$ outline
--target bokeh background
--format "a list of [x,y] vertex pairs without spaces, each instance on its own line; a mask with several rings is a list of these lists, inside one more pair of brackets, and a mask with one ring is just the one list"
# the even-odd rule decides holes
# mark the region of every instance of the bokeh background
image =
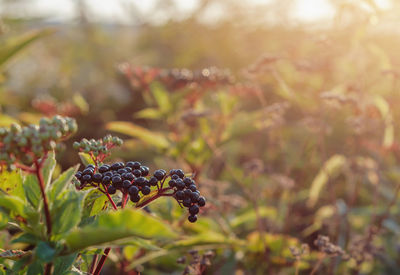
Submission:
[[[0,0],[0,126],[6,126],[13,122],[36,123],[42,116],[67,115],[77,119],[79,130],[60,156],[61,170],[79,162],[78,154],[72,150],[71,143],[82,138],[99,138],[110,132],[125,138],[124,147],[113,155],[115,159],[140,160],[151,167],[182,168],[195,174],[201,190],[208,198],[208,206],[195,225],[182,225],[192,239],[185,248],[212,249],[217,253],[207,270],[208,274],[308,274],[314,270],[315,274],[400,274],[400,223],[398,193],[400,176],[398,135],[400,58],[400,1],[394,0],[236,0],[98,1]],[[144,258],[149,252],[131,245],[111,260],[105,272],[144,270],[145,274],[180,273],[185,266],[174,263],[186,250]],[[328,235],[332,243],[341,247],[350,257],[342,257],[319,251],[314,241],[318,235]],[[160,203],[152,206],[151,212],[171,222],[184,215],[168,203],[169,211]],[[292,249],[308,243],[312,251],[299,256]]]

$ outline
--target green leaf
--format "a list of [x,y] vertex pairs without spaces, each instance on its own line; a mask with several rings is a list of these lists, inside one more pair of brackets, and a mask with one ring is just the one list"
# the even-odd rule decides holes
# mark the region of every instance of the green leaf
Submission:
[[0,230],[4,229],[7,225],[9,220],[9,216],[1,210],[0,211]]
[[39,242],[39,243],[35,249],[36,257],[42,261],[45,262],[51,262],[54,258],[56,254],[56,250],[47,243],[45,242]]
[[84,165],[86,166],[90,164],[95,164],[93,160],[92,159],[89,154],[82,152],[80,152],[78,153],[81,160]]
[[65,239],[70,251],[78,251],[91,246],[105,245],[103,244],[130,237],[139,237],[147,239],[164,239],[173,238],[175,235],[169,227],[161,221],[140,210],[126,209],[119,211],[114,211],[105,213],[99,215],[97,220],[92,224],[82,228],[72,231]]
[[[246,224],[250,224],[254,225],[257,219],[256,214],[254,209],[251,209],[239,215],[236,215],[230,222],[231,226],[233,227],[237,227]],[[258,211],[259,211],[259,216],[268,218],[274,221],[277,217],[277,211],[275,208],[271,207],[259,207]]]
[[5,64],[14,56],[33,42],[40,38],[50,34],[55,31],[48,29],[43,30],[38,30],[27,33],[8,41],[2,41],[0,48],[0,72]]
[[10,195],[20,197],[18,198],[24,199],[25,197],[24,191],[22,183],[23,179],[20,172],[18,171],[14,171],[10,172],[6,171],[4,171],[0,173],[0,186],[2,190],[6,193]]
[[0,258],[5,259],[17,260],[27,255],[31,254],[32,253],[28,251],[18,250],[4,250],[0,249]]
[[69,271],[76,258],[78,254],[76,253],[66,256],[57,257],[54,261],[54,270],[53,274],[66,274],[63,272],[65,272]]
[[98,190],[94,189],[89,192],[85,199],[84,204],[82,217],[87,218],[91,216],[97,215],[103,208],[105,204],[106,204],[108,200],[106,196]]
[[1,195],[3,196],[0,196],[0,206],[1,206],[14,212],[14,213],[23,217],[25,217],[25,211],[24,213],[25,204],[23,200],[18,197],[5,195]]
[[334,178],[339,174],[346,163],[346,158],[342,155],[334,155],[326,161],[321,169],[313,181],[309,193],[309,198],[307,204],[310,208],[314,206],[318,200],[320,193],[322,189],[326,184],[330,178]]
[[61,174],[49,187],[48,193],[50,202],[54,201],[64,190],[68,184],[71,184],[71,182],[75,174],[78,169],[79,165],[75,165],[75,166],[70,168],[66,171]]
[[114,121],[116,122],[111,122],[106,125],[106,128],[109,130],[128,135],[129,136],[135,137],[139,139],[146,144],[154,146],[160,149],[165,149],[169,147],[169,142],[167,138],[163,134],[150,131],[147,129],[133,124],[129,122],[119,121]]
[[39,206],[41,199],[41,193],[39,185],[39,183],[36,176],[32,174],[30,174],[25,177],[23,184],[23,187],[25,192],[25,196],[28,201],[33,208],[37,209]]
[[77,93],[75,93],[72,98],[72,100],[74,103],[80,110],[82,114],[87,114],[89,110],[89,105],[86,100],[85,100],[81,94]]
[[158,106],[162,113],[166,114],[167,113],[172,109],[172,106],[169,98],[169,94],[168,93],[160,83],[154,82],[150,85],[150,89],[156,101]]
[[28,268],[27,275],[39,275],[44,274],[43,265],[39,260],[37,260],[29,264]]
[[17,123],[18,125],[19,121],[9,116],[2,114],[0,114],[0,127],[9,127],[11,124],[16,123]]
[[39,240],[37,236],[30,233],[24,233],[18,236],[14,239],[13,239],[11,243],[20,243],[31,244],[36,245],[37,244]]
[[83,202],[87,192],[82,191],[78,191],[72,188],[66,192],[62,193],[62,200],[57,200],[53,206],[50,211],[53,222],[53,234],[58,235],[66,233],[79,224],[81,217],[83,206]]
[[160,119],[164,116],[162,112],[157,109],[153,108],[147,108],[135,113],[134,117],[136,118],[149,119]]
[[54,152],[49,152],[49,153],[46,159],[45,160],[41,172],[42,170],[42,172],[44,183],[45,188],[47,188],[49,185],[50,184],[56,163],[55,156]]

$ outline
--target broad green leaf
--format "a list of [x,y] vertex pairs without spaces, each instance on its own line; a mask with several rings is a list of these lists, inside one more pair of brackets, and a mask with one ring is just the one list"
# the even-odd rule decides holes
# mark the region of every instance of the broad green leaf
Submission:
[[53,235],[63,234],[69,231],[77,225],[79,224],[81,217],[83,206],[83,202],[87,192],[82,191],[78,191],[71,188],[71,189],[63,193],[61,200],[57,200],[53,206],[50,211],[53,223]]
[[0,206],[1,206],[14,212],[14,213],[23,217],[25,217],[25,211],[24,213],[25,204],[23,200],[18,197],[6,195],[2,195],[1,197],[0,195]]
[[230,237],[210,230],[203,233],[201,233],[189,238],[177,241],[167,247],[170,249],[175,248],[190,247],[200,245],[209,245],[213,244],[226,245],[243,245],[246,243],[241,240]]
[[130,136],[135,137],[139,139],[143,142],[150,145],[154,146],[160,149],[165,149],[169,147],[169,142],[167,138],[163,134],[151,131],[147,129],[137,125],[135,125],[129,122],[119,121],[114,121],[116,122],[111,122],[106,125],[106,128],[109,130],[124,134]]
[[0,230],[4,229],[7,225],[9,220],[9,216],[1,210],[0,211]]
[[51,181],[52,177],[56,164],[55,156],[54,152],[49,152],[49,153],[43,164],[42,172],[44,183],[45,188],[47,188],[49,185]]
[[319,199],[320,193],[330,178],[336,177],[341,171],[345,165],[347,161],[345,156],[341,155],[334,155],[326,161],[321,169],[313,181],[309,193],[309,198],[306,204],[310,207],[313,207]]
[[40,38],[53,33],[53,30],[46,29],[44,30],[37,30],[27,33],[6,41],[2,41],[0,44],[0,71],[6,63],[8,61],[15,55],[23,49],[25,48],[33,42]]
[[9,127],[11,124],[16,123],[17,123],[18,125],[19,121],[11,117],[4,114],[0,114],[0,127]]
[[35,260],[34,262],[30,263],[29,264],[27,272],[27,275],[40,275],[44,274],[43,265],[39,260]]
[[14,171],[10,172],[6,171],[4,171],[0,173],[0,188],[6,193],[10,195],[20,197],[18,198],[24,199],[25,197],[23,186],[22,184],[23,180],[20,172],[18,171]]
[[154,82],[150,85],[150,89],[156,101],[158,106],[162,113],[166,114],[167,113],[172,109],[172,106],[169,98],[169,94],[168,93],[160,83]]
[[20,235],[19,235],[14,239],[13,239],[11,243],[19,243],[32,244],[36,245],[37,244],[39,240],[37,236],[30,233],[24,233]]
[[42,198],[41,197],[41,193],[38,180],[37,179],[35,175],[31,174],[30,174],[25,177],[23,184],[23,187],[25,192],[25,196],[28,201],[32,207],[36,209],[38,208]]
[[93,160],[92,159],[89,154],[83,152],[79,152],[79,156],[83,164],[86,166],[90,164],[95,164]]
[[63,192],[67,185],[71,184],[71,182],[75,174],[78,169],[79,165],[75,165],[75,166],[70,168],[66,171],[61,174],[49,187],[48,193],[50,202],[52,202]]
[[135,113],[134,117],[136,118],[149,119],[160,119],[164,116],[162,112],[161,113],[158,109],[152,108],[148,108],[144,109]]
[[112,211],[105,213],[99,215],[97,220],[92,224],[72,231],[65,239],[70,251],[77,251],[88,247],[101,245],[118,240],[130,237],[138,237],[152,239],[166,239],[174,237],[175,235],[169,227],[161,221],[140,210],[126,209],[119,211]]
[[42,241],[43,242],[39,242],[35,249],[36,257],[42,261],[45,262],[51,262],[54,258],[56,254],[56,250],[47,243]]
[[66,274],[63,272],[66,272],[70,270],[78,254],[76,253],[66,256],[57,257],[54,261],[54,270],[53,274]]
[[89,192],[85,199],[84,204],[83,210],[82,217],[86,218],[92,216],[97,215],[103,208],[108,201],[108,199],[104,194],[99,191],[95,189]]

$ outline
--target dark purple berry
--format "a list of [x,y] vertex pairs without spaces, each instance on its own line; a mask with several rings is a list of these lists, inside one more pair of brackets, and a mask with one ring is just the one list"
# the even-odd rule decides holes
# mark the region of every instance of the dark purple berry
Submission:
[[171,169],[169,172],[169,176],[170,174],[171,176],[175,174],[176,172],[176,170],[175,169]]
[[127,170],[123,168],[120,169],[119,168],[117,172],[121,175],[127,172]]
[[188,216],[188,221],[192,223],[196,222],[197,220],[197,216],[195,215],[192,215]]
[[140,177],[141,175],[141,170],[137,169],[133,170],[132,174],[136,177]]
[[195,184],[191,184],[188,188],[189,189],[193,192],[194,192],[198,189],[197,188]]
[[186,196],[183,200],[182,204],[186,207],[192,206],[191,205],[191,198],[187,197]]
[[146,183],[147,182],[145,178],[144,177],[140,177],[136,179],[135,178],[134,184],[138,185],[139,186],[144,186]]
[[150,194],[151,190],[149,186],[144,186],[141,190],[141,191],[143,195],[147,195]]
[[112,177],[112,182],[113,184],[117,184],[122,182],[122,178],[118,175],[116,175]]
[[82,181],[86,182],[90,181],[92,177],[90,176],[92,175],[87,174],[85,175],[83,175],[81,179]]
[[124,176],[123,177],[124,179],[132,181],[134,179],[134,175],[131,173],[126,173],[122,175]]
[[149,173],[149,168],[146,166],[141,166],[140,171],[141,169],[142,176],[147,176]]
[[192,203],[197,203],[200,196],[201,195],[197,192],[192,192],[191,195],[191,199]]
[[110,176],[104,176],[102,180],[102,184],[103,183],[107,185],[110,184],[111,178]]
[[87,168],[83,170],[82,174],[85,175],[92,175],[94,173],[94,169],[90,168]]
[[138,194],[139,190],[136,186],[133,186],[129,187],[128,191],[131,196],[136,196]]
[[173,175],[172,175],[171,179],[175,180],[179,179],[179,176],[175,174]]
[[133,169],[139,169],[141,167],[141,163],[136,161],[134,162],[131,161],[127,163],[126,166],[131,167]]
[[119,163],[116,163],[112,164],[110,168],[112,169],[110,170],[117,170],[121,168]]
[[195,215],[199,213],[199,207],[197,205],[193,205],[189,207],[189,212],[191,215]]
[[193,183],[192,179],[186,177],[186,178],[183,179],[184,182],[187,187],[188,187]]
[[184,192],[185,198],[191,198],[192,192],[190,189],[185,189]]
[[93,175],[92,178],[95,183],[100,183],[102,180],[102,176],[103,178],[102,174],[98,173],[97,173]]
[[108,171],[110,168],[108,165],[104,165],[100,166],[98,170],[100,173],[104,173]]
[[177,169],[175,173],[177,175],[182,179],[183,177],[184,179],[184,173],[181,169]]
[[135,203],[139,201],[140,200],[140,196],[138,195],[132,196],[131,194],[130,199],[131,201]]
[[95,169],[95,166],[92,164],[90,164],[85,167],[88,168]]
[[177,191],[175,195],[176,199],[181,200],[184,198],[184,192],[182,191]]
[[168,184],[169,184],[170,187],[175,187],[176,182],[174,181],[176,180],[170,180]]
[[130,173],[134,170],[130,167],[125,167],[124,170],[125,168],[127,172]]
[[198,205],[201,207],[205,206],[206,202],[205,198],[202,196],[200,196],[197,201]]
[[107,190],[108,193],[111,194],[115,194],[117,189],[113,186],[109,186]]
[[78,171],[75,175],[76,178],[79,179],[82,177],[82,172]]
[[158,179],[158,180],[162,180],[164,177],[166,173],[164,170],[160,169],[158,171],[157,169],[154,173],[154,177]]
[[105,173],[104,172],[104,176],[107,176],[112,177],[113,175],[114,174],[110,171],[109,171]]
[[122,184],[123,188],[127,189],[128,188],[131,186],[131,181],[127,180],[124,180]]
[[180,179],[178,179],[174,182],[176,182],[175,186],[180,190],[183,190],[185,186],[184,182]]
[[156,186],[158,182],[157,178],[153,177],[152,176],[149,180],[149,184],[152,186]]

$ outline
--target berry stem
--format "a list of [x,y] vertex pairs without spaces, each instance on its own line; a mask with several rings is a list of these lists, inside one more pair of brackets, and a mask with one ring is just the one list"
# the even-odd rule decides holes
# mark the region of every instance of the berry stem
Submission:
[[47,197],[45,193],[45,185],[41,169],[42,167],[43,161],[42,161],[39,163],[36,159],[35,162],[35,170],[36,176],[38,180],[43,200],[45,214],[46,220],[47,231],[48,237],[50,237],[52,229],[52,226],[51,217],[48,205]]
[[101,271],[104,264],[111,249],[111,247],[110,249],[109,247],[105,249],[103,255],[100,260],[97,266],[95,271],[94,271],[93,275],[97,275],[100,274]]
[[98,258],[98,256],[96,253],[93,257],[89,271],[89,274],[93,274],[94,269],[95,269]]
[[128,193],[123,193],[122,202],[121,208],[124,208],[126,205],[128,198]]
[[47,263],[45,266],[45,268],[44,275],[50,275],[51,273],[52,267],[52,263]]
[[107,197],[112,205],[114,209],[114,210],[118,210],[118,209],[115,203],[107,191],[105,193]]
[[15,163],[15,166],[20,169],[26,172],[31,173],[35,173],[36,171],[35,169],[19,163]]
[[172,189],[171,187],[166,187],[168,188],[160,189],[159,189],[158,193],[149,199],[145,201],[140,204],[138,204],[134,207],[139,208],[141,208],[145,206],[158,198],[162,196],[172,196],[175,194],[173,193],[163,193],[165,192]]

